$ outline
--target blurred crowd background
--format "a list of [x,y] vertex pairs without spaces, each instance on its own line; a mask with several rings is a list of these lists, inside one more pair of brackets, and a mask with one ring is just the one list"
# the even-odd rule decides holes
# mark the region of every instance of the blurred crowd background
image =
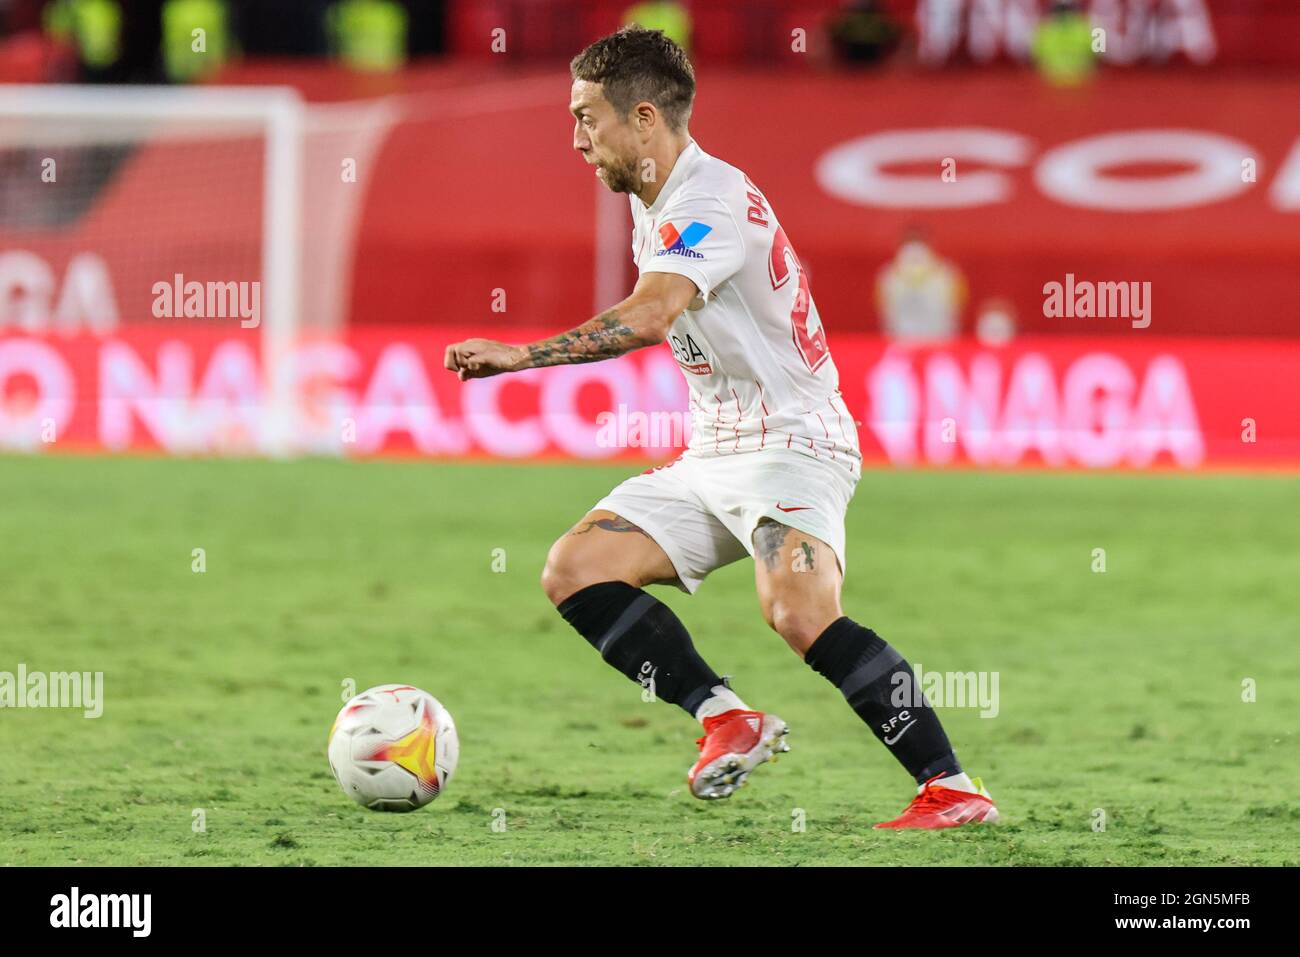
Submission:
[[[482,27],[501,27],[510,38],[510,62],[567,58],[599,32],[631,20],[666,31],[703,64],[753,64],[789,68],[1016,62],[1032,63],[1053,82],[1080,83],[1101,63],[1262,67],[1295,65],[1300,6],[1291,0],[645,0],[636,4],[620,0],[0,0],[0,77],[9,81],[186,82],[212,78],[232,62],[252,58],[317,58],[359,71],[389,73],[423,59],[488,55]],[[1117,44],[1102,54],[1092,33],[1098,25],[1110,31]],[[206,50],[192,50],[192,30],[204,30]],[[804,29],[803,47],[791,45],[791,29]]]

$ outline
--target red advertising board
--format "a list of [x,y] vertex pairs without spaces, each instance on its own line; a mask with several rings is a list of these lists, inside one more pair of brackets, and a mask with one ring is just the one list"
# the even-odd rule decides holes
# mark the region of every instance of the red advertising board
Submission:
[[[831,339],[845,404],[858,422],[863,455],[871,465],[1093,468],[1300,467],[1300,341],[1167,339],[1137,331],[1121,337],[1020,339],[996,349],[969,342],[906,348],[869,336],[846,334]],[[296,353],[295,378],[300,407],[292,427],[299,451],[338,455],[413,454],[425,456],[660,460],[675,455],[689,435],[684,381],[668,348],[651,348],[608,362],[534,370],[463,383],[441,367],[446,343],[484,329],[453,328],[438,332],[367,328],[343,340],[306,344]],[[66,338],[0,337],[0,444],[9,449],[157,450],[178,455],[244,452],[265,448],[268,409],[256,338],[251,333],[162,331]]]

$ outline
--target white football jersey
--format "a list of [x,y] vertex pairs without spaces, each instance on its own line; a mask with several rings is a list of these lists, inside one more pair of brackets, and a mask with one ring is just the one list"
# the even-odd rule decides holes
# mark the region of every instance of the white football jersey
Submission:
[[838,463],[857,477],[861,464],[856,425],[838,390],[838,376],[804,272],[768,201],[742,171],[704,152],[693,140],[680,156],[654,203],[648,207],[631,194],[634,259],[640,272],[669,272],[692,279],[700,293],[672,326],[668,342],[689,386],[693,428],[687,454],[710,456],[753,452],[780,447]]

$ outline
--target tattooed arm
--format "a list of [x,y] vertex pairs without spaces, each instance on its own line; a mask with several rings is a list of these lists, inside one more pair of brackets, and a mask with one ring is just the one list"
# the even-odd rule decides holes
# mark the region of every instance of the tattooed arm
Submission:
[[647,273],[640,278],[632,294],[620,303],[573,329],[554,337],[523,345],[513,345],[486,339],[471,339],[448,346],[445,355],[445,368],[456,372],[461,380],[483,377],[535,367],[599,361],[664,341],[673,322],[697,294],[695,283],[685,277],[669,273]]

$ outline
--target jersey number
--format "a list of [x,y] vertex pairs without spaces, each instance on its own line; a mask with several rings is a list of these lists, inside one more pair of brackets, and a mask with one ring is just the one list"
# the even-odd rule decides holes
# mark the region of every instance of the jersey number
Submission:
[[808,279],[782,228],[778,227],[773,239],[769,263],[769,272],[773,289],[778,290],[789,282],[791,265],[798,278],[798,289],[790,317],[793,329],[793,340],[796,348],[810,370],[815,372],[829,357],[824,329],[819,322],[815,331],[810,331],[809,324],[811,301]]

